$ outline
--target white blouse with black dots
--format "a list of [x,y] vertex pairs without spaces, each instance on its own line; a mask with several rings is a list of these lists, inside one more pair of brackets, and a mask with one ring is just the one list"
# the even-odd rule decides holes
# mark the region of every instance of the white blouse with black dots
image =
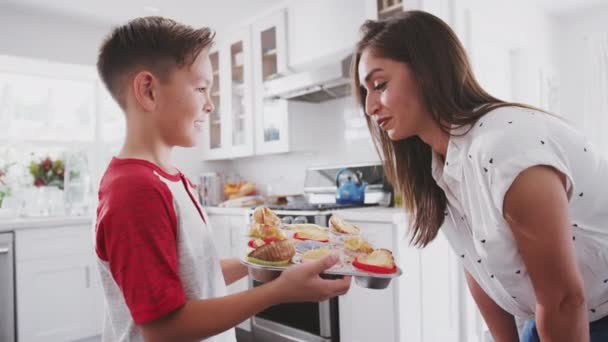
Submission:
[[[510,229],[502,214],[504,196],[518,174],[528,168],[538,165],[548,165],[558,170],[566,176],[569,200],[572,240],[584,282],[590,322],[608,315],[608,161],[584,136],[561,119],[541,112],[517,107],[504,107],[492,111],[484,116],[464,135],[451,137],[444,163],[433,153],[432,170],[433,176],[437,183],[444,191],[448,200],[445,220],[441,229],[468,271],[485,291],[497,304],[510,313],[523,319],[534,319],[536,301],[532,285]],[[461,128],[452,133],[465,133],[467,128]]]

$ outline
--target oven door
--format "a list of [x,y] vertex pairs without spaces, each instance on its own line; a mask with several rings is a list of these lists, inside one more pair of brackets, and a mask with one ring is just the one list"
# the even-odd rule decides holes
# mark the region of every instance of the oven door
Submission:
[[[252,333],[254,341],[282,342],[293,341],[328,342],[339,342],[338,298],[334,298],[329,300],[318,303],[312,302],[279,304],[269,308],[255,315],[252,319]],[[251,286],[259,286],[261,283],[253,281]]]

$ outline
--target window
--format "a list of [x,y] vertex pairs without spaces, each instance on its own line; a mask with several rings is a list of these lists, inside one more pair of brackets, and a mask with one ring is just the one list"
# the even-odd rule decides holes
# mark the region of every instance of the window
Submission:
[[23,188],[30,187],[32,182],[27,168],[30,162],[47,156],[67,161],[76,160],[81,174],[86,175],[89,184],[83,186],[92,189],[94,194],[101,175],[112,155],[116,154],[122,143],[125,132],[125,122],[122,111],[109,94],[98,77],[95,67],[91,66],[72,65],[10,56],[0,56],[0,137],[0,162],[11,165],[15,188]]

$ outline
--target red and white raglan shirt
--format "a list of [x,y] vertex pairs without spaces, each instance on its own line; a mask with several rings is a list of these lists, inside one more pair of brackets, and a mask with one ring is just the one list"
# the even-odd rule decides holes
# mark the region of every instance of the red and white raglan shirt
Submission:
[[[214,244],[208,221],[195,195],[192,184],[181,172],[174,175],[169,174],[156,165],[143,160],[113,158],[100,183],[96,228],[96,251],[101,279],[106,301],[104,318],[103,341],[144,341],[137,325],[155,320],[181,307],[189,300],[219,297],[227,294],[218,253]],[[235,342],[234,329],[229,330],[206,340],[216,342]]]

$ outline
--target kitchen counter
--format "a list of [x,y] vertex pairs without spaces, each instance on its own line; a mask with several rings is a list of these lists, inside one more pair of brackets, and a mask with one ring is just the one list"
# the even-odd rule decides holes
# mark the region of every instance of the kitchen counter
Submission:
[[207,214],[216,215],[244,215],[248,213],[251,209],[252,208],[246,207],[215,207],[209,206],[207,207],[203,207],[203,208]]
[[50,216],[48,217],[23,217],[11,219],[4,219],[0,220],[0,232],[6,232],[24,229],[54,227],[62,227],[78,225],[86,225],[91,226],[93,222],[93,216]]
[[346,220],[355,221],[384,222],[398,224],[405,224],[408,216],[404,209],[400,208],[386,207],[365,207],[361,208],[343,209],[335,211],[336,213]]

